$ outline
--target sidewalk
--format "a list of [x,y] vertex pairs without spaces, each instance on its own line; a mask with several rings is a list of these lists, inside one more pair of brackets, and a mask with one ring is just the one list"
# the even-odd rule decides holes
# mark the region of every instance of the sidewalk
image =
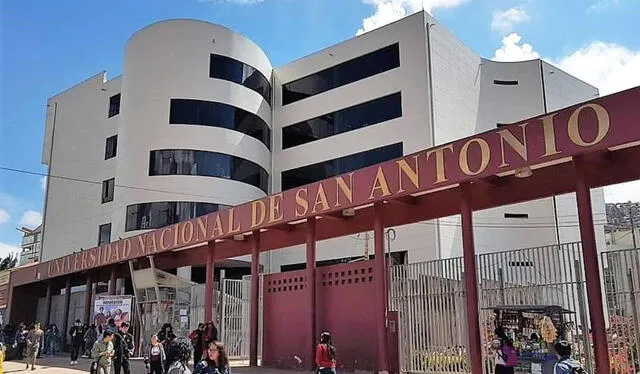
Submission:
[[[79,358],[79,365],[73,366],[69,366],[69,360],[67,356],[57,356],[53,358],[43,357],[36,362],[36,371],[25,370],[26,366],[25,361],[10,361],[4,362],[4,374],[17,373],[38,373],[40,372],[48,374],[71,374],[88,373],[91,362],[91,359]],[[239,361],[232,364],[232,370],[233,374],[290,374],[294,372],[289,371],[258,367],[260,368],[250,368],[246,366],[242,366],[244,362]],[[131,374],[147,374],[142,359],[133,359],[131,363],[132,370]]]

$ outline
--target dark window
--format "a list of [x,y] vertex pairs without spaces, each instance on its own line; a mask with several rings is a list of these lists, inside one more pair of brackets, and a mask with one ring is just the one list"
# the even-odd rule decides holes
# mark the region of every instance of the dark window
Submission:
[[227,206],[213,203],[189,202],[155,202],[149,203],[134,204],[127,206],[126,225],[126,232],[130,231],[150,229],[155,229],[201,216],[220,210],[227,208]]
[[260,71],[249,65],[229,57],[215,54],[210,54],[210,77],[230,81],[244,86],[258,93],[271,105],[271,87],[270,82]]
[[511,267],[534,267],[534,263],[531,261],[509,261],[508,265]]
[[112,178],[102,182],[102,203],[105,203],[113,201],[114,197],[114,192],[115,180],[116,179]]
[[399,44],[394,44],[323,70],[310,75],[282,85],[282,105],[286,105],[326,91],[358,81],[395,68],[400,67],[399,52]]
[[401,94],[400,92],[376,99],[330,113],[295,124],[287,126],[282,129],[283,149],[285,149],[342,133],[358,129],[393,119],[402,116]]
[[103,224],[99,226],[98,243],[99,246],[105,244],[107,244],[111,242],[111,223],[106,223],[108,224]]
[[105,160],[112,158],[116,156],[117,148],[117,134],[106,139],[105,152]]
[[268,174],[265,169],[251,161],[234,156],[215,152],[191,150],[156,150],[150,152],[149,176],[166,175],[192,175],[216,177],[234,180],[249,184],[259,188],[266,193],[268,192]]
[[516,80],[493,80],[493,83],[497,85],[518,85],[518,81]]
[[307,184],[312,183],[338,175],[403,156],[403,146],[401,142],[394,144],[370,150],[335,159],[293,169],[282,172],[282,191],[298,187]]
[[529,218],[529,215],[525,213],[504,213],[504,218],[510,218],[525,219]]
[[110,97],[109,102],[109,109],[108,116],[109,118],[119,114],[120,110],[121,93],[120,95],[120,93]]
[[271,137],[271,131],[267,124],[258,116],[254,114],[227,104],[199,100],[185,99],[171,99],[170,108],[170,116],[169,120],[170,124],[195,125],[218,127],[229,129],[243,133],[259,140],[270,149]]

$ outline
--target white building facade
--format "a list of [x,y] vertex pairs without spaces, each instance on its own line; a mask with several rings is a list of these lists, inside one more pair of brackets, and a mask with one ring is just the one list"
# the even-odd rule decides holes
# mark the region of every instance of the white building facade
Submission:
[[[42,260],[47,260],[170,224],[404,155],[593,98],[599,94],[595,88],[540,60],[503,64],[480,58],[427,14],[422,12],[274,69],[266,54],[250,40],[225,28],[199,20],[170,20],[151,25],[135,33],[126,45],[123,76],[108,80],[103,72],[51,98],[48,103],[43,162],[50,166],[45,205]],[[481,253],[575,241],[580,238],[574,196],[567,195],[474,213],[477,250]],[[388,243],[396,261],[415,262],[462,255],[459,218],[451,217],[396,228]],[[364,255],[373,244],[371,235],[364,234],[318,242],[318,261],[347,261]],[[278,250],[264,256],[263,264],[269,273],[299,267],[305,260],[302,246]],[[599,240],[604,248],[604,200],[602,190],[592,190]]]

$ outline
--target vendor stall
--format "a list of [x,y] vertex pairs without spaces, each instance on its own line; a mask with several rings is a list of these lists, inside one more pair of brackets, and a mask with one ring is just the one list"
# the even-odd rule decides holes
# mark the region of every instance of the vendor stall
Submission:
[[515,370],[516,373],[527,374],[541,374],[543,363],[548,360],[555,360],[555,354],[549,349],[558,340],[571,340],[571,322],[564,316],[573,312],[556,305],[542,305],[540,306],[497,306],[484,309],[493,311],[495,315],[495,327],[501,326],[505,331],[508,337],[512,340],[519,357],[519,363]]

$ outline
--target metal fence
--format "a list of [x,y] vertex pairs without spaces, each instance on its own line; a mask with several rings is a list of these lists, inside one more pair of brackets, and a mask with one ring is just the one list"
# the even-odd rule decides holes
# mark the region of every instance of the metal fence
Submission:
[[[588,334],[588,319],[585,296],[581,249],[579,242],[558,246],[549,246],[479,255],[476,259],[478,274],[481,315],[481,333],[485,349],[485,369],[487,373],[493,372],[493,362],[490,347],[495,326],[493,310],[498,306],[557,305],[572,312],[565,317],[565,338],[574,344],[574,352],[591,369],[591,352]],[[463,264],[463,259],[459,257],[406,265],[392,266],[390,272],[391,283],[390,294],[391,308],[398,311],[400,316],[401,366],[403,372],[418,373],[469,373],[466,348],[467,336]]]
[[609,351],[612,373],[618,374],[623,373],[637,373],[640,367],[640,359],[638,350],[640,346],[640,319],[638,302],[640,297],[640,249],[629,249],[602,253],[601,258],[603,279],[608,317],[608,334]]

